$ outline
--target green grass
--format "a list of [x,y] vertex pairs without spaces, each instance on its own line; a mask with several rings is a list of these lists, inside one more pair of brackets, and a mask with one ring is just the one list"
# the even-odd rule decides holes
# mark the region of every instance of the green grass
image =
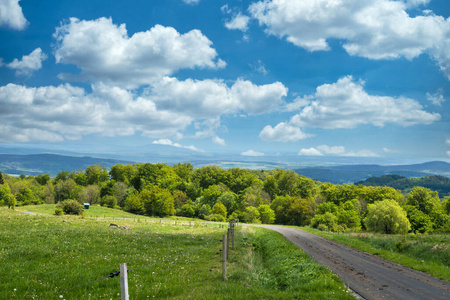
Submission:
[[425,272],[435,277],[450,281],[450,234],[412,235],[394,235],[363,233],[339,233],[325,232],[305,227],[301,229],[335,241],[384,258],[408,267]]
[[192,222],[193,226],[181,225],[175,226],[171,223],[146,222],[129,219],[114,221],[119,225],[131,225],[131,230],[109,228],[110,220],[73,216],[56,216],[43,214],[51,208],[35,206],[37,215],[25,214],[0,207],[0,299],[120,299],[120,282],[118,277],[105,279],[108,274],[119,270],[120,263],[127,263],[130,299],[164,298],[169,299],[350,299],[344,285],[327,269],[315,263],[299,249],[275,232],[259,229],[238,228],[236,239],[236,250],[231,251],[228,266],[228,281],[222,282],[221,263],[221,237],[225,232],[219,225]]

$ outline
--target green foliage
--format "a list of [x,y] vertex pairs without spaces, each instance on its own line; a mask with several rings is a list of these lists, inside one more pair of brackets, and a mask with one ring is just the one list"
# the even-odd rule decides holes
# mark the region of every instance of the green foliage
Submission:
[[225,222],[226,220],[226,218],[222,215],[217,214],[214,214],[207,216],[206,219],[207,220],[214,222]]
[[318,229],[323,231],[324,230],[328,231],[332,230],[337,227],[337,217],[332,213],[327,211],[323,214],[317,214],[312,218],[311,222],[311,226],[314,228],[318,228]]
[[111,177],[111,179],[117,182],[121,182],[127,185],[129,185],[130,184],[132,179],[137,175],[137,170],[135,166],[129,164],[125,165],[121,164],[117,164],[113,166],[112,166],[110,171],[109,174]]
[[86,177],[86,181],[88,185],[97,184],[109,180],[109,175],[106,169],[103,165],[95,164],[96,165],[89,166],[86,168],[85,173]]
[[326,202],[318,205],[316,209],[316,214],[317,214],[321,215],[326,213],[327,212],[331,213],[335,215],[337,214],[338,210],[338,206],[331,202]]
[[237,210],[239,206],[238,199],[237,195],[235,193],[231,192],[225,192],[216,200],[221,203],[225,206],[225,207],[228,214],[232,214],[235,210]]
[[410,224],[408,220],[406,213],[395,200],[384,200],[373,204],[369,204],[367,216],[364,220],[365,225],[370,231],[383,233],[390,234],[403,233],[407,233],[410,228]]
[[139,193],[136,192],[129,195],[124,202],[124,210],[131,213],[138,214],[143,214],[144,212],[144,205],[142,201],[141,200]]
[[117,198],[115,196],[111,195],[107,195],[100,199],[100,205],[105,206],[111,208],[115,208],[117,206],[118,202]]
[[64,214],[64,212],[62,208],[56,208],[55,211],[55,215],[60,216]]
[[64,214],[73,215],[80,215],[84,214],[84,209],[83,205],[82,205],[75,200],[71,199],[67,199],[57,204],[57,208],[59,208],[63,210]]
[[271,204],[271,209],[274,210],[276,218],[276,223],[279,224],[298,225],[300,226],[308,224],[310,220],[313,216],[313,210],[314,200],[310,199],[305,199],[298,197],[294,196],[278,196]]
[[146,214],[156,216],[163,217],[169,215],[175,215],[174,201],[173,197],[170,192],[165,189],[155,186],[151,188],[143,190],[139,195],[141,201],[145,210]]
[[415,207],[419,210],[428,215],[430,215],[433,210],[437,208],[440,204],[438,193],[422,187],[415,187],[411,192],[407,194],[406,198],[407,200],[407,204]]
[[228,178],[228,173],[222,169],[216,166],[207,166],[195,170],[192,176],[192,181],[196,182],[196,183],[200,188],[205,189],[212,185],[217,185],[221,183],[225,183],[229,181]]
[[263,224],[271,224],[275,222],[275,213],[270,207],[270,205],[265,204],[258,206],[258,211],[260,215],[260,219]]
[[261,223],[259,210],[255,207],[249,206],[250,207],[246,207],[243,215],[243,219],[242,221],[246,223],[254,223],[258,224]]
[[404,207],[404,208],[407,213],[407,216],[409,221],[411,225],[411,232],[416,233],[428,233],[433,231],[433,224],[430,217],[415,207],[410,205],[408,205]]
[[211,207],[207,204],[202,204],[200,208],[198,213],[198,217],[202,219],[203,219],[207,218],[205,217],[211,214]]
[[194,207],[190,204],[185,204],[178,210],[177,215],[186,217],[191,218],[193,218],[195,215],[195,211]]
[[3,186],[4,182],[3,175],[0,171],[0,184],[2,184]]
[[43,186],[47,184],[51,179],[50,175],[48,174],[41,174],[35,177],[35,178],[38,183]]
[[227,216],[227,210],[225,206],[220,202],[217,202],[213,207],[211,213],[214,215],[220,215],[224,217],[225,219]]
[[61,201],[63,201],[72,197],[72,192],[76,185],[77,185],[74,180],[70,179],[65,179],[67,180],[58,180],[54,187],[55,201],[57,203]]

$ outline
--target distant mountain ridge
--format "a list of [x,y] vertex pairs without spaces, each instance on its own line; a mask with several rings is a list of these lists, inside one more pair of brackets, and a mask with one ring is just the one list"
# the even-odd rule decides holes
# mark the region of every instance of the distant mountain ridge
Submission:
[[67,156],[52,154],[32,154],[24,155],[4,154],[0,154],[0,172],[14,175],[18,175],[22,174],[29,175],[47,174],[54,176],[60,171],[75,171],[79,169],[84,169],[91,165],[100,164],[109,169],[111,167],[116,164],[121,164],[134,163],[129,161],[110,159],[98,158],[87,156],[78,157],[74,156]]
[[407,178],[402,176],[394,175],[388,175],[384,176],[378,177],[373,177],[363,181],[354,184],[369,186],[388,186],[400,190],[405,193],[410,191],[413,187],[419,186],[427,188],[438,192],[440,197],[444,197],[450,195],[450,178],[444,176],[436,175],[431,175],[423,177],[417,178]]
[[322,182],[329,182],[335,184],[353,183],[363,181],[369,178],[395,174],[406,178],[421,177],[432,175],[450,176],[450,163],[439,161],[433,161],[419,164],[403,165],[390,165],[386,166],[380,165],[348,165],[334,166],[312,167],[294,169],[296,172],[304,176],[316,179]]

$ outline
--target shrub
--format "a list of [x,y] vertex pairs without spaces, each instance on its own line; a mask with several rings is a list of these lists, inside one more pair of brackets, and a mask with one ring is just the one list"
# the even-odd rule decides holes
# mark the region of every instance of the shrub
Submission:
[[64,214],[63,209],[61,208],[56,208],[55,211],[55,215],[60,216]]
[[399,233],[407,233],[410,228],[410,223],[405,212],[396,201],[392,200],[383,200],[370,205],[369,203],[367,216],[364,220],[365,226],[371,231],[382,233],[392,234]]
[[64,214],[75,215],[80,215],[84,214],[84,209],[83,205],[82,205],[75,200],[68,199],[57,204],[57,208],[59,208],[63,210]]
[[116,197],[114,196],[108,195],[102,198],[101,197],[100,204],[101,206],[105,206],[111,208],[115,208],[117,205],[118,201]]
[[207,216],[206,219],[207,220],[215,222],[225,222],[226,220],[224,216],[222,215],[216,214],[212,214],[214,215]]

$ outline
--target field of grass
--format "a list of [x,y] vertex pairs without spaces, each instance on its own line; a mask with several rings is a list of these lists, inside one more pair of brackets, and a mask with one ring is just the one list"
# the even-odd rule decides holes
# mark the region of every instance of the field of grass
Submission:
[[411,235],[393,235],[366,233],[341,233],[325,232],[309,228],[301,228],[307,231],[335,241],[384,258],[408,267],[425,272],[435,277],[450,281],[450,234]]
[[[110,220],[102,218],[95,219],[86,217],[45,215],[43,211],[52,209],[36,206],[35,215],[26,214],[0,207],[0,299],[120,299],[120,282],[118,277],[108,278],[108,274],[119,270],[120,263],[127,263],[130,299],[162,298],[167,299],[352,299],[340,280],[327,269],[317,264],[278,233],[258,228],[238,227],[236,238],[236,250],[231,251],[228,264],[228,281],[222,281],[221,264],[221,237],[226,231],[217,224],[192,222],[192,226],[127,219],[115,219],[115,224],[132,226],[130,230],[109,228]],[[106,214],[101,207],[97,213]]]

